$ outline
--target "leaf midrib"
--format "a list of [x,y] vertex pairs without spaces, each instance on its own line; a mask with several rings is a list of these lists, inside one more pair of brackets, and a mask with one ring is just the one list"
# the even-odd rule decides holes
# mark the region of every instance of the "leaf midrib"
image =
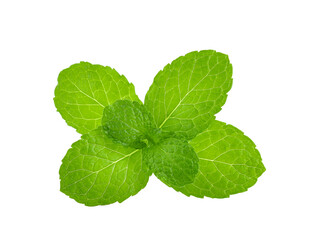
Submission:
[[[185,96],[181,99],[177,105],[165,119],[160,125],[159,128],[161,128],[172,115],[177,109],[187,96],[202,82],[206,77],[210,75],[211,71],[218,63],[217,62],[201,80],[199,80],[199,81],[192,89],[187,92]],[[191,76],[190,78],[189,82],[190,84]],[[193,72],[192,70],[191,77],[193,73]]]
[[93,172],[90,174],[76,181],[75,182],[64,187],[64,189],[69,187],[85,179],[94,174],[97,174],[98,176],[99,172],[100,172],[121,161],[128,157],[132,156],[134,154],[140,150],[141,149],[136,149],[135,151],[131,152],[132,153],[126,155],[114,162],[113,162],[110,164],[106,166],[105,167]]

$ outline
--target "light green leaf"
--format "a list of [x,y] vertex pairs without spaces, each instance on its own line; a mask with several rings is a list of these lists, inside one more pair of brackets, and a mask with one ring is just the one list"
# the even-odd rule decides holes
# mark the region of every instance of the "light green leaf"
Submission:
[[55,90],[55,96],[54,101],[57,109],[68,124],[76,129],[80,133],[84,134],[100,126],[104,107],[111,104],[120,99],[127,99],[141,102],[135,93],[134,86],[128,82],[126,78],[118,74],[116,70],[98,65],[93,65],[87,62],[81,62],[61,71],[58,77],[58,84]]
[[173,131],[190,139],[207,128],[214,115],[221,110],[221,108],[226,101],[227,93],[230,89],[232,84],[232,68],[227,55],[210,50],[196,52],[192,52],[175,60],[156,75],[154,81],[145,97],[145,105],[155,119],[156,125],[166,131]]
[[61,191],[78,202],[83,203],[88,206],[104,205],[116,202],[121,202],[133,195],[137,194],[140,190],[146,186],[150,173],[146,164],[143,163],[141,150],[123,146],[119,144],[113,143],[111,139],[106,136],[102,126],[88,134],[83,135],[81,140],[75,142],[69,150],[64,158],[60,169]]
[[161,181],[170,186],[182,186],[189,183],[192,183],[198,171],[198,158],[195,152],[191,146],[185,141],[179,139],[173,138],[168,138],[156,144],[151,145],[147,148],[143,148],[143,158],[147,163],[151,170]]
[[230,195],[246,191],[250,187],[254,185],[265,170],[265,168],[261,161],[261,157],[253,142],[239,130],[231,125],[226,125],[224,122],[214,121],[207,130],[200,134],[190,142],[199,157],[199,171],[193,183],[180,187],[174,187],[176,190],[181,192],[188,196],[192,195],[198,197],[226,198]]
[[123,100],[119,100],[114,103],[104,108],[102,124],[107,135],[111,137],[120,143],[126,146],[130,146],[136,148],[142,148],[146,146],[145,139],[150,139],[149,135],[154,133],[155,126],[151,116],[149,112],[145,108],[142,104],[135,101]]

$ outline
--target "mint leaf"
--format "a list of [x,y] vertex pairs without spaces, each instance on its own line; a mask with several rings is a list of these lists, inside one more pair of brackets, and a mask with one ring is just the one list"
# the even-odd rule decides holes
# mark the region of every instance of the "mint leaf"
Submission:
[[143,105],[135,93],[134,86],[113,69],[84,62],[72,65],[60,73],[54,99],[57,109],[69,125],[74,127],[80,133],[84,134],[80,140],[74,143],[65,156],[60,167],[61,191],[78,202],[89,206],[104,205],[122,201],[137,193],[146,186],[149,177],[152,173],[167,185],[188,196],[222,198],[245,191],[255,183],[265,170],[261,157],[253,142],[235,127],[215,120],[215,114],[221,110],[232,84],[232,68],[227,55],[211,50],[192,52],[178,58],[157,74],[147,94]]
[[73,144],[64,158],[60,169],[61,191],[78,202],[89,206],[104,205],[116,202],[121,202],[133,195],[137,194],[140,190],[146,186],[150,173],[147,166],[143,163],[141,150],[123,146],[119,144],[113,143],[111,139],[106,136],[102,126],[88,134],[83,135],[81,139]]
[[146,146],[145,139],[149,139],[149,135],[152,133],[155,128],[154,123],[150,114],[145,108],[142,104],[135,101],[123,100],[119,100],[114,103],[104,108],[102,123],[107,135],[114,139],[118,142],[124,145],[129,146],[136,148],[142,148]]
[[156,144],[151,145],[147,148],[143,148],[143,158],[147,163],[151,170],[161,181],[170,186],[182,186],[189,183],[192,183],[198,171],[198,158],[195,152],[191,146],[185,141],[179,139],[173,138],[168,138]]
[[196,52],[192,52],[175,60],[156,75],[154,81],[145,97],[145,105],[154,118],[157,126],[165,131],[173,131],[186,137],[191,139],[207,128],[214,115],[221,110],[221,108],[226,101],[227,93],[230,89],[232,84],[232,68],[227,55],[210,50]]
[[226,198],[233,194],[243,192],[256,183],[258,177],[260,177],[265,170],[265,168],[261,161],[261,157],[253,142],[239,130],[231,125],[226,125],[224,122],[214,121],[207,130],[200,134],[190,142],[199,157],[199,171],[193,183],[180,187],[173,187],[177,190],[188,196],[192,195],[198,197]]
[[57,109],[68,124],[76,129],[80,133],[87,133],[101,125],[101,121],[104,107],[111,104],[120,99],[127,99],[136,101],[140,101],[135,93],[134,86],[128,82],[126,78],[120,75],[113,69],[99,65],[95,65],[85,62],[81,62],[61,71],[58,78],[58,84],[55,90],[55,96],[54,101]]

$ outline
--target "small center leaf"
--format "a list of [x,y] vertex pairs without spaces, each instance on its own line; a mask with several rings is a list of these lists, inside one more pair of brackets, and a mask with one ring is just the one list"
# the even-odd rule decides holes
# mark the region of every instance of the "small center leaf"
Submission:
[[163,182],[169,186],[183,186],[194,181],[195,177],[198,172],[198,159],[197,155],[192,147],[186,141],[171,137],[152,145],[151,145],[143,149],[143,158],[150,168],[155,175],[157,177]]
[[115,141],[124,145],[139,149],[145,147],[147,140],[153,140],[149,137],[155,130],[155,126],[153,122],[152,118],[150,114],[143,105],[138,102],[134,101],[126,100],[119,100],[114,103],[104,108],[102,123],[104,129],[107,135],[115,140]]

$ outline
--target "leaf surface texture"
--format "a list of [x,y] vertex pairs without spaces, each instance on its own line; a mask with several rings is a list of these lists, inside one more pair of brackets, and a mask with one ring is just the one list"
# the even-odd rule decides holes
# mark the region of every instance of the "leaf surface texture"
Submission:
[[220,111],[225,102],[227,97],[227,93],[230,89],[232,84],[232,68],[227,55],[210,50],[196,52],[192,52],[175,60],[156,75],[154,81],[146,95],[145,100],[145,104],[147,108],[151,113],[156,123],[157,127],[162,128],[163,131],[172,131],[185,137],[191,139],[208,127],[210,121],[214,118],[214,114]]
[[135,101],[140,101],[135,92],[133,85],[129,83],[125,77],[117,73],[117,71],[109,67],[104,67],[100,65],[94,65],[87,62],[81,62],[61,71],[58,77],[58,84],[55,90],[55,96],[54,101],[57,109],[65,120],[67,124],[75,128],[78,132],[83,134],[95,129],[100,126],[104,107],[111,104],[120,99],[127,99]]
[[118,100],[113,104],[108,106],[104,108],[102,123],[105,130],[107,134],[118,142],[122,144],[136,148],[142,148],[146,146],[144,140],[148,138],[155,128],[154,123],[150,114],[145,108],[142,104],[135,101],[123,100]]
[[110,204],[116,202],[121,202],[129,197],[138,193],[141,189],[145,187],[151,174],[146,164],[142,163],[142,150],[123,146],[112,142],[110,138],[106,136],[102,127],[99,128],[89,133],[82,136],[81,140],[75,142],[69,150],[64,158],[60,169],[61,191],[80,203],[90,206]]
[[182,186],[189,183],[192,183],[198,171],[198,158],[195,152],[191,146],[185,141],[179,139],[173,138],[167,138],[157,144],[148,147],[143,149],[143,155],[144,159],[148,164],[151,170],[161,181],[170,186],[174,185],[178,186]]
[[198,197],[226,198],[230,195],[246,191],[249,187],[253,186],[265,170],[261,157],[253,142],[238,129],[230,125],[215,120],[206,131],[200,134],[190,142],[197,154],[199,159],[199,171],[193,183],[180,187],[174,188],[188,196],[192,195]]

